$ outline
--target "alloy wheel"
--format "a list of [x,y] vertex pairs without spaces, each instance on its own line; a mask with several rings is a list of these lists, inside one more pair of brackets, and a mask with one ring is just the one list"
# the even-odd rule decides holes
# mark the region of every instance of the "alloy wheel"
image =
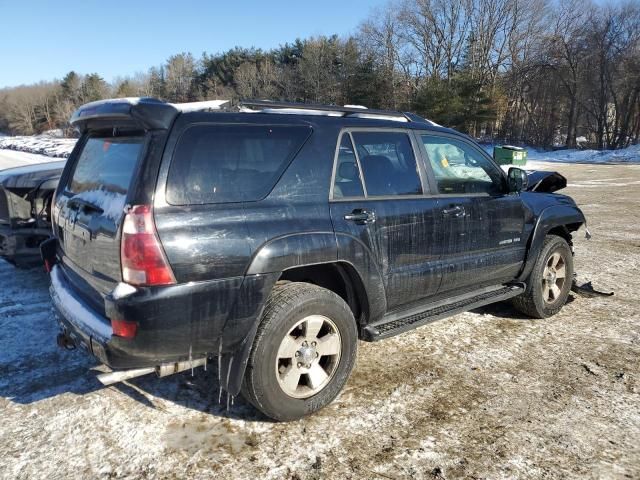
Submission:
[[294,398],[307,398],[320,392],[330,381],[335,373],[340,360],[341,350],[341,339],[340,334],[334,322],[330,319],[321,315],[311,315],[297,322],[282,339],[278,351],[275,365],[278,382],[282,390],[288,395]]
[[556,302],[560,296],[566,280],[566,262],[562,255],[556,251],[549,258],[543,271],[542,280],[542,293],[544,301],[549,304]]

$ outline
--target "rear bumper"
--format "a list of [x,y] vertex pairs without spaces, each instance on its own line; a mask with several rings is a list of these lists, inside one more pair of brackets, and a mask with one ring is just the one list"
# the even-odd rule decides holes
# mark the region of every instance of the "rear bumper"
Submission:
[[65,334],[72,339],[75,345],[82,348],[95,356],[103,363],[108,364],[112,363],[107,357],[105,348],[112,336],[112,330],[108,321],[97,314],[84,302],[73,295],[65,278],[59,266],[54,266],[51,272],[51,280],[50,293],[57,320]]
[[[265,275],[252,280],[249,276],[152,288],[128,288],[124,295],[116,289],[104,299],[106,316],[98,312],[79,295],[58,263],[51,272],[51,297],[61,328],[79,345],[111,368],[138,368],[156,366],[163,363],[180,361],[219,354],[221,341],[224,351],[233,351],[244,338],[255,320],[257,312],[247,307],[246,300],[256,299],[256,293],[246,296],[245,287],[254,292],[256,287],[264,286]],[[136,336],[131,339],[113,336],[110,318],[136,322],[138,326]],[[226,336],[222,342],[223,331]]]

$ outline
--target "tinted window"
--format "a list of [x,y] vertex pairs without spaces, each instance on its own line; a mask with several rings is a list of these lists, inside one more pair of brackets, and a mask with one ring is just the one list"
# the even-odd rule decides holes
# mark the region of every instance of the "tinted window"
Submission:
[[410,140],[407,134],[398,132],[354,132],[353,137],[359,157],[368,196],[407,195],[414,195],[423,193],[417,167]]
[[167,198],[169,203],[178,205],[233,202],[258,200],[266,196],[273,187],[290,160],[310,134],[310,129],[305,127],[241,125],[198,125],[190,128],[183,133],[177,144],[170,169],[167,187]]
[[97,191],[104,191],[116,194],[126,194],[130,184],[143,143],[143,137],[101,138],[92,137],[86,142],[75,166],[67,189],[75,194]]
[[502,175],[496,166],[478,151],[466,143],[454,139],[427,135],[423,135],[422,137],[437,184],[439,193],[446,194],[499,193],[502,188]]
[[344,134],[339,147],[334,186],[334,190],[333,194],[334,198],[355,197],[363,197],[364,193],[354,150],[349,134]]

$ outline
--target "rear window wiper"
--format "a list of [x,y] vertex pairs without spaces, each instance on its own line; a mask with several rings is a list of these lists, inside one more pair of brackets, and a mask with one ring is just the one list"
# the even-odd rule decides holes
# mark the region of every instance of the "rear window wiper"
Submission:
[[98,214],[102,214],[104,211],[102,208],[92,203],[80,198],[74,197],[68,200],[67,205],[71,207],[72,206],[82,207],[85,211],[94,211],[98,213]]

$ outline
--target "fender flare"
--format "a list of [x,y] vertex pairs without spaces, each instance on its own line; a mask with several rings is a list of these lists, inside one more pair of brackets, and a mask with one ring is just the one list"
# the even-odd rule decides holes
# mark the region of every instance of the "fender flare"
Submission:
[[374,256],[370,249],[357,237],[348,234],[329,232],[311,232],[288,235],[276,238],[266,243],[255,252],[245,275],[260,275],[276,273],[280,274],[285,271],[292,268],[324,264],[348,264],[354,271],[362,285],[365,295],[363,309],[367,311],[369,321],[373,321],[382,317],[386,311],[386,297],[384,288],[383,279]]
[[[367,306],[370,313],[383,314],[386,303],[381,277],[374,291],[368,290],[374,280],[363,275],[364,269],[376,264],[364,245],[355,246],[352,259],[339,258],[339,243],[336,239],[336,233],[332,232],[312,232],[288,235],[276,238],[262,245],[254,254],[247,268],[244,281],[234,307],[222,331],[219,356],[219,369],[220,387],[230,395],[235,396],[240,392],[244,375],[253,343],[263,312],[266,301],[274,285],[283,272],[291,268],[322,264],[349,263],[356,271],[365,288]],[[248,297],[261,306],[248,319],[243,306],[247,305]],[[244,318],[243,326],[239,328],[236,318]],[[257,281],[259,288],[249,288],[249,284]],[[228,351],[224,346],[235,346]]]
[[527,279],[533,268],[546,237],[550,230],[557,227],[568,227],[570,232],[577,230],[583,224],[587,222],[582,211],[575,205],[551,205],[542,210],[538,217],[529,240],[528,245],[527,253],[523,267],[518,277],[519,282]]

